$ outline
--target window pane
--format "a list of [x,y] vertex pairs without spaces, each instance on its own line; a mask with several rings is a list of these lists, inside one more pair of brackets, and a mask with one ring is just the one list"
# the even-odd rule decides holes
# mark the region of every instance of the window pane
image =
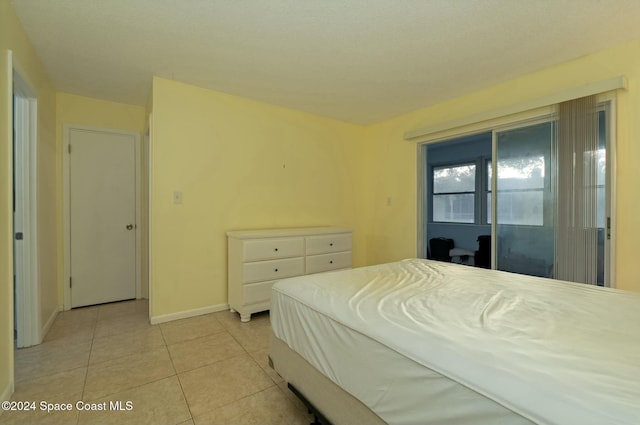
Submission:
[[597,227],[601,228],[605,228],[606,201],[606,196],[605,187],[603,186],[597,188]]
[[553,225],[553,194],[551,188],[549,171],[553,169],[551,161],[552,148],[555,134],[553,123],[547,122],[496,133],[496,155],[493,159],[496,166],[496,171],[493,176],[496,184],[496,190],[493,194],[496,235],[496,243],[495,260],[497,269],[512,272],[547,277],[551,275],[554,269],[555,255],[555,241]]
[[526,225],[543,226],[543,191],[526,191],[524,192],[501,192],[498,200],[497,211],[497,219],[499,224]]
[[544,156],[534,156],[512,159],[503,159],[499,160],[497,165],[498,181],[498,191],[508,190],[539,189],[544,188],[545,170],[545,160]]
[[543,226],[544,222],[544,199],[543,192],[545,185],[545,157],[541,155],[502,159],[498,160],[497,167],[498,207],[497,212],[498,224]]
[[433,192],[437,193],[475,192],[475,165],[469,164],[471,165],[465,165],[450,167],[434,167],[433,174]]
[[475,198],[475,194],[453,194],[449,195],[433,195],[433,220],[437,222],[449,222],[470,223],[474,223],[475,216],[474,212]]
[[592,176],[591,171],[594,170],[596,174],[595,179],[595,184],[604,186],[606,181],[606,149],[600,149],[595,151],[584,152],[584,164],[585,182],[592,182]]
[[[605,201],[606,165],[606,149],[602,148],[597,150],[585,152],[583,153],[584,165],[583,169],[584,177],[585,190],[584,194],[585,198],[584,213],[585,215],[584,222],[600,228],[604,228],[605,222]],[[593,207],[591,203],[593,200],[587,196],[589,194],[594,195],[594,190],[596,198],[596,222],[593,224],[591,216]]]

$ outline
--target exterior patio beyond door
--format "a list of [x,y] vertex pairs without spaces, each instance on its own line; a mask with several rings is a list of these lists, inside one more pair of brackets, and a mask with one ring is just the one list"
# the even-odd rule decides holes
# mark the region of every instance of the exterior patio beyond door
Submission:
[[134,134],[76,128],[68,128],[69,150],[69,186],[68,190],[70,277],[69,281],[71,308],[136,298],[136,145],[139,137]]

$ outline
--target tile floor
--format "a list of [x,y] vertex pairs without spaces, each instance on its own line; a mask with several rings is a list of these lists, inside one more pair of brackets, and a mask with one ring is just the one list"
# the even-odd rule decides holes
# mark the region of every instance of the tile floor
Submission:
[[[250,323],[241,323],[237,315],[226,311],[155,325],[148,324],[148,301],[138,300],[84,308],[60,313],[41,345],[15,351],[15,392],[11,400],[35,402],[35,410],[26,412],[6,411],[0,415],[0,424],[195,424],[309,424],[312,418],[278,375],[268,367],[267,358],[270,323],[268,313],[253,315]],[[63,405],[71,402],[72,410],[49,412],[41,409],[42,402]],[[106,410],[78,410],[78,401],[89,409],[104,407]],[[121,402],[121,410],[115,410],[117,402]]]

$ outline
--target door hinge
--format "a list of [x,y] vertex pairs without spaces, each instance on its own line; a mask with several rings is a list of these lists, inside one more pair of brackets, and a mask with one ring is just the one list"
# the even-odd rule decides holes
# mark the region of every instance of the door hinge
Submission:
[[610,240],[611,238],[611,217],[607,217],[607,226],[606,234],[607,240]]
[[72,277],[70,277],[69,280],[70,284],[70,288],[72,288]]
[[69,143],[68,148],[68,152],[70,155],[71,151],[71,146]]
[[15,237],[16,240],[23,240],[24,238],[23,232],[16,232]]

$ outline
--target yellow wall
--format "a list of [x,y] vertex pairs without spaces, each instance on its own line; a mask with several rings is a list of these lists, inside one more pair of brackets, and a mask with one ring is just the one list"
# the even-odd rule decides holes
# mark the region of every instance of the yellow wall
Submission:
[[[355,238],[359,236],[358,211],[360,191],[359,153],[362,149],[364,128],[158,78],[153,78],[153,116],[151,150],[151,308],[153,317],[227,304],[226,253],[226,231],[232,229],[335,225],[355,227]],[[183,205],[172,204],[172,195],[175,190],[183,191]],[[354,254],[356,265],[363,265],[363,256],[356,242]]]
[[[144,107],[107,101],[58,92],[56,98],[57,138],[59,147],[64,146],[64,126],[68,124],[106,129],[112,129],[139,133],[141,136],[144,131],[146,123]],[[62,185],[58,190],[60,201],[58,214],[60,218],[58,225],[60,230],[60,237],[58,241],[58,252],[64,252],[63,224]],[[58,276],[59,286],[57,295],[60,305],[62,305],[64,290],[63,276],[64,272],[62,255],[60,257]],[[143,292],[146,296],[146,285],[147,279],[145,266],[142,270]],[[142,261],[143,266],[147,263],[146,252],[144,250]],[[142,157],[137,165],[142,168]],[[142,222],[140,227],[144,228]],[[62,174],[59,179],[62,181]],[[145,197],[141,196],[143,201]]]
[[58,92],[56,96],[58,131],[59,141],[62,141],[63,133],[63,126],[66,124],[72,124],[107,129],[113,129],[141,133],[145,130],[146,118],[145,108],[141,106],[120,103],[75,95],[66,93]]
[[39,314],[42,327],[58,307],[56,278],[58,261],[57,250],[57,172],[55,129],[55,94],[52,86],[11,5],[9,0],[0,0],[0,241],[0,270],[4,271],[0,283],[0,398],[13,386],[13,264],[12,239],[13,241],[11,196],[12,188],[12,135],[11,110],[12,88],[7,85],[9,69],[7,51],[12,49],[14,63],[38,97],[38,191],[37,195],[38,213],[37,217],[39,244],[38,250],[39,266],[40,309]]
[[[635,267],[637,242],[640,238],[640,226],[637,219],[640,215],[640,199],[637,195],[637,183],[640,179],[640,169],[637,165],[640,152],[640,39],[507,82],[368,127],[366,133],[365,181],[375,183],[365,185],[363,215],[361,219],[366,228],[367,252],[365,262],[369,264],[383,262],[416,255],[416,209],[417,171],[416,143],[403,140],[403,134],[407,131],[433,126],[486,111],[495,110],[569,89],[623,75],[628,78],[629,86],[628,91],[619,91],[617,106],[617,200],[614,217],[618,230],[614,237],[616,252],[617,288],[640,291],[640,284]],[[392,206],[386,206],[385,201],[389,195],[393,200]]]

